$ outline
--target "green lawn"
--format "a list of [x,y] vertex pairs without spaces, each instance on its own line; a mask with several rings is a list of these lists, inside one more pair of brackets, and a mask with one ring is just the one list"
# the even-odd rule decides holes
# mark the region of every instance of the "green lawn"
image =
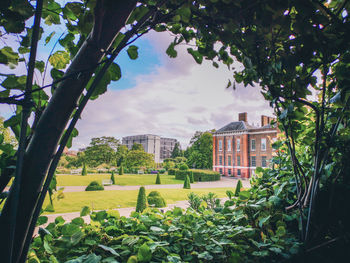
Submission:
[[[77,175],[61,174],[63,175],[58,174],[57,177],[58,186],[86,186],[92,181],[96,180],[100,182],[104,179],[110,179],[111,175],[109,174],[89,174],[86,176]],[[116,185],[148,185],[155,184],[156,178],[156,174],[127,174],[121,175],[115,174]],[[176,180],[173,175],[161,174],[161,184],[180,184],[184,182],[181,180]]]
[[[95,210],[101,210],[128,207],[135,207],[137,198],[138,190],[121,190],[117,191],[112,191],[70,192],[64,193],[64,198],[58,201],[54,201],[55,213],[63,213],[80,211],[83,206],[88,206]],[[156,190],[166,199],[167,204],[174,204],[176,201],[187,200],[188,193],[193,192],[201,195],[210,192],[216,193],[220,197],[226,197],[226,190],[234,190],[234,188],[215,188],[193,189],[160,189]],[[46,200],[43,207],[45,208],[48,203],[48,200]],[[153,190],[146,190],[146,194]]]

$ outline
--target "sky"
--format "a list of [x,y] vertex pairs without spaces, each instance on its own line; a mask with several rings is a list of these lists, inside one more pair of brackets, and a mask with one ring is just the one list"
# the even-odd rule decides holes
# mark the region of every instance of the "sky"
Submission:
[[[210,61],[205,61],[199,66],[187,52],[187,46],[183,45],[176,48],[178,52],[177,58],[169,58],[165,51],[172,40],[172,36],[166,32],[160,33],[150,32],[133,43],[139,47],[139,58],[131,61],[124,50],[114,61],[120,65],[122,73],[122,79],[110,84],[107,92],[97,99],[88,103],[77,125],[79,133],[78,137],[74,138],[72,149],[77,150],[88,146],[92,137],[111,136],[121,140],[125,136],[143,134],[154,134],[179,140],[183,150],[187,147],[191,138],[196,131],[203,131],[218,129],[231,122],[238,120],[238,113],[247,111],[249,124],[260,124],[260,115],[272,115],[272,110],[261,94],[259,86],[251,87],[245,87],[241,85],[236,85],[236,90],[226,88],[228,79],[232,79],[232,74],[225,65],[220,65],[219,69],[213,67]],[[40,45],[38,57],[45,61],[52,47]],[[0,115],[9,118],[14,110],[6,105],[0,105]],[[58,27],[56,38],[62,33]],[[17,71],[26,70],[22,65]],[[47,77],[45,83],[51,82]],[[237,63],[234,67],[240,67]]]

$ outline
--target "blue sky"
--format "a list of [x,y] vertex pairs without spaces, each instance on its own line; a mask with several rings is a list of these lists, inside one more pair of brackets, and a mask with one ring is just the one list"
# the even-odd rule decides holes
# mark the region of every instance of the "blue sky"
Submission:
[[[177,48],[178,57],[172,60],[164,53],[169,44],[173,40],[171,35],[165,32],[161,33],[151,32],[134,42],[139,48],[139,59],[130,61],[125,50],[118,56],[115,62],[121,66],[122,78],[108,87],[108,91],[96,100],[89,102],[77,125],[79,136],[74,139],[72,148],[76,150],[88,146],[92,137],[112,136],[121,140],[123,136],[142,134],[155,134],[180,140],[182,148],[186,148],[191,138],[196,131],[203,131],[220,128],[230,122],[237,120],[239,112],[248,112],[248,119],[250,123],[258,124],[260,120],[260,115],[272,115],[272,110],[264,100],[258,87],[238,87],[235,91],[226,89],[227,80],[233,75],[223,64],[217,69],[211,66],[211,62],[205,61],[199,66],[186,51],[187,47],[183,45]],[[45,61],[52,47],[41,44],[38,50],[38,56]],[[11,116],[12,110],[7,106],[1,105],[0,110],[0,115],[7,117]],[[58,27],[55,36],[56,40],[63,30]],[[23,65],[18,68],[17,72],[26,71]],[[235,64],[236,69],[241,65]],[[50,82],[47,77],[46,82]]]

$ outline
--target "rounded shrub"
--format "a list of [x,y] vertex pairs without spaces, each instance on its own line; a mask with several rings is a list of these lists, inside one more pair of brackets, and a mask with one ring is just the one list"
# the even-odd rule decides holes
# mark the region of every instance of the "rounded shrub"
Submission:
[[184,183],[183,189],[191,189],[189,176],[187,175],[186,175]]
[[157,174],[156,180],[155,184],[161,184],[160,174],[158,172]]
[[147,207],[146,198],[145,188],[142,186],[141,186],[138,193],[137,203],[136,208],[136,212],[141,212]]
[[115,185],[115,180],[114,171],[112,171],[110,180],[111,180],[113,185]]
[[85,191],[99,191],[104,190],[104,187],[97,181],[93,181],[86,187]]
[[179,170],[188,170],[189,168],[187,164],[185,163],[184,163],[179,166]]
[[148,195],[147,200],[149,205],[154,205],[154,207],[161,208],[159,207],[164,207],[166,206],[166,202],[164,198],[162,197],[158,191],[153,191]]

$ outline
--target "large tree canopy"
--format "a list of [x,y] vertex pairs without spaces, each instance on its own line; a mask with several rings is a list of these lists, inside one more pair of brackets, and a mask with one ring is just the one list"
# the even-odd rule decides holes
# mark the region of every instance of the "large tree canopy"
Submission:
[[[11,128],[19,140],[18,153],[14,154],[13,148],[2,145],[0,191],[4,189],[13,174],[15,179],[0,215],[0,254],[5,262],[24,262],[36,221],[59,158],[66,144],[70,145],[73,137],[78,135],[75,124],[89,99],[95,99],[106,90],[109,83],[120,79],[120,68],[114,61],[121,49],[128,46],[128,54],[132,60],[138,57],[137,47],[131,44],[139,37],[151,30],[172,32],[175,38],[167,50],[169,57],[176,57],[176,45],[190,43],[188,51],[199,64],[205,59],[213,60],[213,66],[218,67],[220,61],[228,66],[233,72],[234,81],[230,81],[228,87],[236,87],[236,83],[260,85],[264,95],[275,109],[280,125],[286,136],[286,143],[293,166],[294,182],[297,190],[296,201],[289,209],[298,208],[300,212],[301,239],[309,248],[328,241],[345,242],[348,231],[347,214],[337,212],[347,210],[346,203],[340,200],[349,193],[349,99],[350,95],[348,70],[350,65],[349,44],[348,38],[350,29],[348,15],[350,6],[347,0],[316,1],[312,0],[282,0],[260,1],[250,0],[138,1],[93,0],[61,4],[52,0],[37,0],[35,8],[27,0],[1,1],[0,14],[1,38],[9,34],[19,34],[20,45],[17,50],[10,46],[3,46],[0,50],[0,63],[10,69],[24,62],[23,56],[28,58],[28,71],[27,75],[2,74],[0,102],[16,105],[16,112],[4,125]],[[54,81],[51,87],[52,97],[45,91],[45,87],[33,82],[33,72],[45,74],[45,63],[36,59],[37,44],[43,30],[49,33],[44,42],[48,42],[54,33],[50,26],[60,24],[66,25],[67,31],[58,42],[63,48],[53,52],[48,60],[52,67],[50,74]],[[232,68],[233,61],[240,61],[244,66],[241,71]],[[317,200],[328,200],[328,206],[317,205]],[[32,111],[34,118],[32,125],[28,126],[28,117]],[[34,26],[28,26],[32,20],[35,11]],[[40,28],[41,19],[46,24],[44,28]],[[13,168],[13,162],[17,162],[15,172]],[[312,91],[318,95],[311,97]],[[326,218],[321,223],[318,218]]]

